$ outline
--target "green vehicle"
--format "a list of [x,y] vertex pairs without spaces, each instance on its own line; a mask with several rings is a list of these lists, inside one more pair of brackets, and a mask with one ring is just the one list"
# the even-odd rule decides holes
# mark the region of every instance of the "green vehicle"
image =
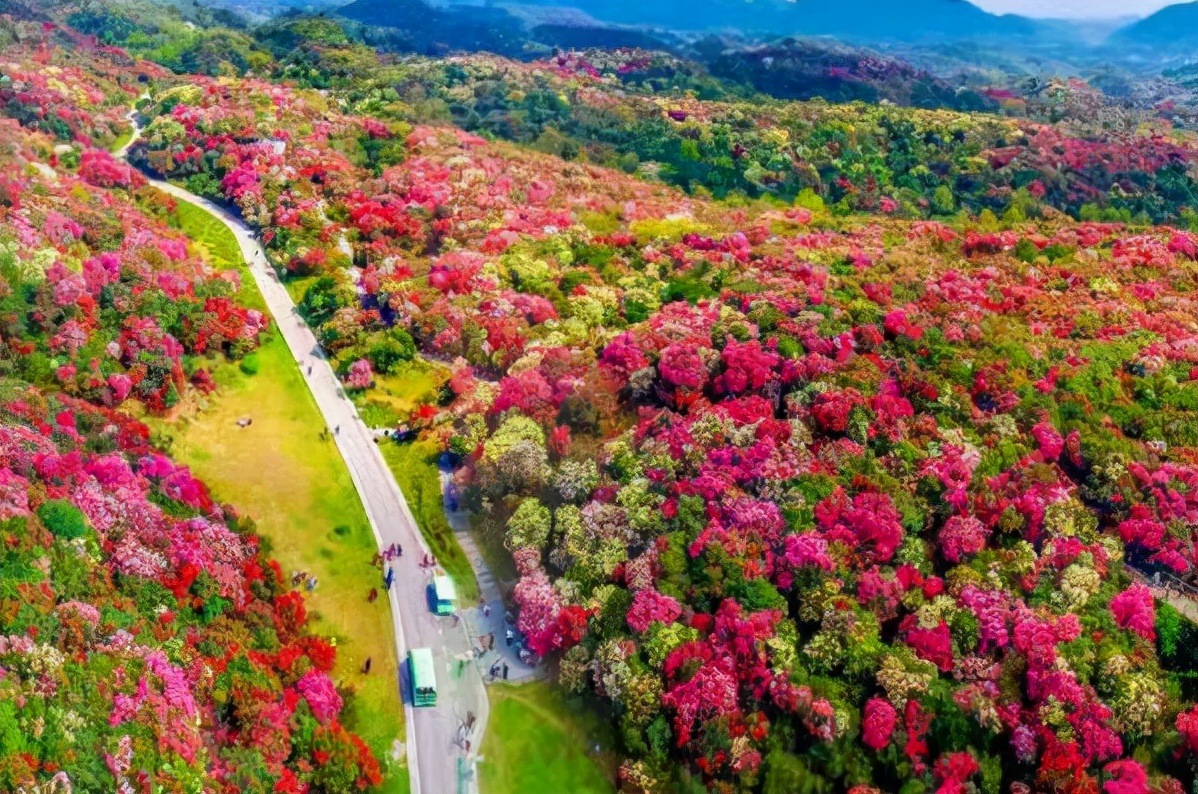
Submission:
[[414,648],[409,651],[408,659],[411,677],[412,695],[413,705],[417,707],[431,707],[437,704],[437,690],[434,661],[431,649],[427,648]]
[[438,575],[433,578],[429,593],[431,610],[438,615],[451,615],[455,612],[456,590],[451,579],[445,575]]

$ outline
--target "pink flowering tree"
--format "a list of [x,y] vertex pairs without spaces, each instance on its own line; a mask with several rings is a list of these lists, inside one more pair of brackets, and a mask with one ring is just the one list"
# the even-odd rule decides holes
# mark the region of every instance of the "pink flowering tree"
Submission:
[[1140,583],[1135,583],[1126,590],[1116,595],[1110,602],[1110,609],[1117,625],[1134,633],[1146,640],[1151,641],[1155,640],[1155,618],[1154,599],[1148,587]]
[[351,365],[345,379],[346,385],[354,389],[364,390],[369,388],[373,385],[374,379],[374,375],[372,367],[369,361],[365,359],[359,359]]
[[862,723],[862,739],[866,746],[875,751],[880,751],[889,745],[897,723],[897,712],[890,703],[883,699],[874,697],[866,703]]
[[681,607],[675,599],[651,589],[642,589],[635,593],[627,618],[628,625],[638,633],[644,633],[652,623],[669,624],[677,620],[681,613]]

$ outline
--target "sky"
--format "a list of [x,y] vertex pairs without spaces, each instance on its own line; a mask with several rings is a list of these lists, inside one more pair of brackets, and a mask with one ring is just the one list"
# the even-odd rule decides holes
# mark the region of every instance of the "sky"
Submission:
[[994,13],[1015,13],[1031,17],[1076,19],[1093,18],[1107,18],[1123,16],[1146,16],[1179,0],[971,0],[974,4]]

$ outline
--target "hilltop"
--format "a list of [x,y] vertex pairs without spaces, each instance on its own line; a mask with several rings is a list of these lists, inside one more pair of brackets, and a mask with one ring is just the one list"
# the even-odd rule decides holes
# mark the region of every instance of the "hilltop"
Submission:
[[1168,6],[1153,14],[1116,31],[1108,38],[1107,43],[1113,47],[1134,47],[1141,57],[1158,57],[1163,54],[1175,57],[1191,56],[1198,47],[1198,3],[1188,2]]

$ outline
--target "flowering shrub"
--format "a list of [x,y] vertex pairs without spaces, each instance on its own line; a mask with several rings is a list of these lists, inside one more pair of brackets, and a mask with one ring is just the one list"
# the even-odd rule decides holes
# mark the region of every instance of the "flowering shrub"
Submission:
[[863,728],[862,739],[866,746],[876,751],[880,751],[890,744],[891,738],[896,726],[896,712],[892,705],[881,698],[874,698],[866,703],[863,718]]
[[0,202],[0,262],[5,270],[4,303],[5,330],[0,342],[0,356],[12,362],[21,378],[112,407],[134,398],[155,412],[170,408],[179,400],[202,356],[239,357],[254,348],[267,325],[267,317],[236,302],[236,275],[216,272],[188,252],[185,240],[149,213],[174,209],[155,194],[131,192],[144,185],[144,178],[100,149],[84,148],[76,176],[61,167],[52,170],[40,156],[48,147],[44,135],[6,126],[0,130],[8,202]]
[[[377,761],[337,723],[343,702],[326,673],[333,662],[328,644],[306,634],[300,594],[287,590],[277,564],[265,558],[236,515],[214,504],[203,484],[148,446],[149,429],[124,415],[65,395],[50,398],[30,388],[10,390],[0,406],[0,483],[21,489],[22,498],[10,492],[3,524],[10,562],[21,572],[9,581],[20,595],[19,608],[0,610],[0,704],[24,704],[16,710],[0,708],[0,729],[35,739],[0,751],[0,789],[17,790],[45,779],[41,770],[60,771],[77,786],[126,792],[150,777],[172,787],[200,779],[211,791],[320,790],[322,760],[340,754],[362,789],[380,782]],[[37,561],[58,559],[52,568]]]
[[1112,598],[1110,605],[1116,624],[1135,633],[1148,641],[1155,640],[1155,621],[1153,596],[1145,585],[1137,583]]
[[675,599],[647,589],[638,591],[634,596],[627,618],[629,626],[638,633],[644,633],[655,622],[665,625],[672,623],[680,616],[682,611],[678,603]]

